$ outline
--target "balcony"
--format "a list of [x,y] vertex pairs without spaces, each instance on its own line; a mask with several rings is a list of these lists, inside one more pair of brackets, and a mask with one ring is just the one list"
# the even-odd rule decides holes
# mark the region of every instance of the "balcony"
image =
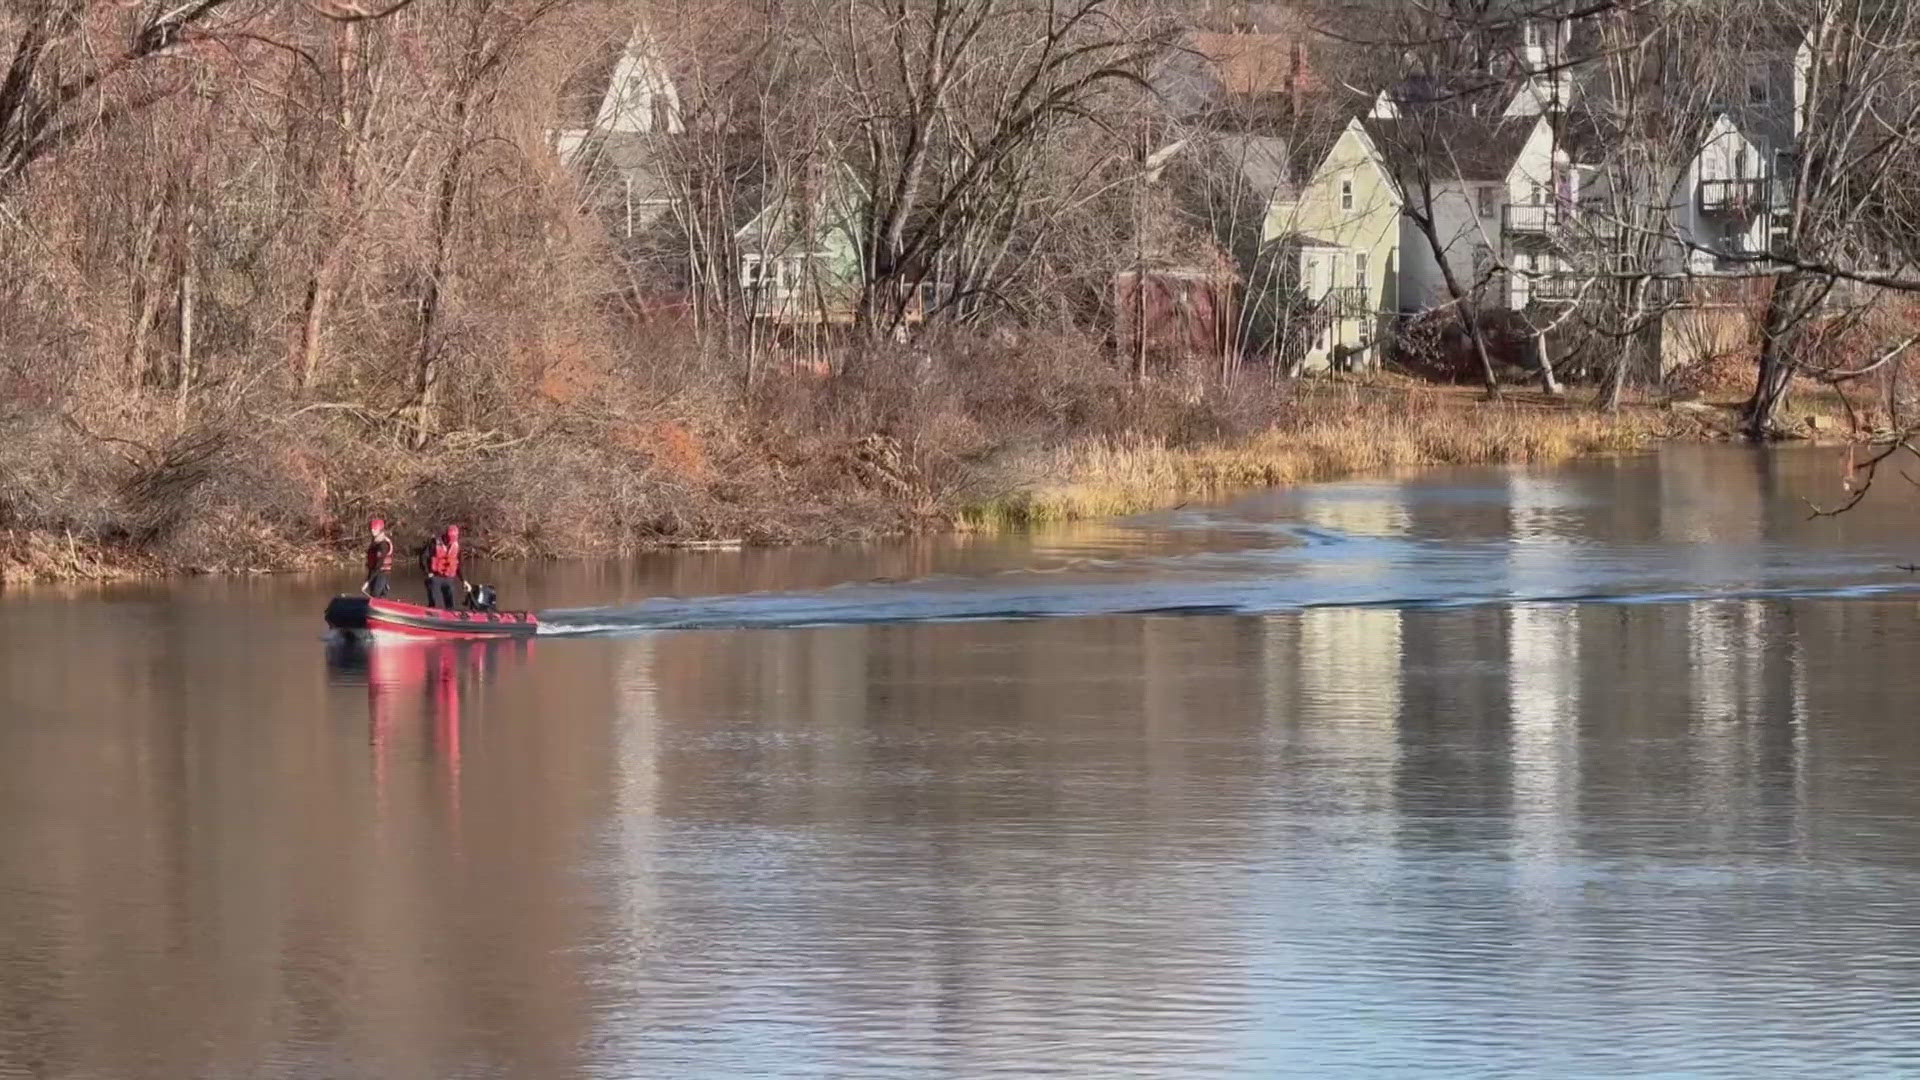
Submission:
[[1551,203],[1537,204],[1508,204],[1503,207],[1502,225],[1504,234],[1511,236],[1547,236],[1557,231],[1563,220],[1563,206]]
[[1771,183],[1765,178],[1701,180],[1699,187],[1699,205],[1702,213],[1744,216],[1752,216],[1763,212],[1768,208]]
[[1581,275],[1570,273],[1554,273],[1535,278],[1531,285],[1533,299],[1541,303],[1561,303],[1573,301],[1579,298],[1588,279]]
[[1366,318],[1375,313],[1369,290],[1365,287],[1349,286],[1329,289],[1320,300],[1321,309],[1336,318]]

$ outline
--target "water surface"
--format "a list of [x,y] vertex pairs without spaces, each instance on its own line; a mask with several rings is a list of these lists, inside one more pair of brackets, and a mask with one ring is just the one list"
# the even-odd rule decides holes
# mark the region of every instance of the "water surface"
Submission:
[[1919,595],[1903,566],[1920,554],[1920,501],[1893,486],[1845,519],[1809,520],[1806,502],[1838,494],[1835,455],[1689,449],[1554,470],[1471,470],[1294,490],[1036,537],[798,551],[678,553],[618,564],[492,570],[506,600],[547,609],[557,635],[499,645],[356,648],[322,640],[317,612],[338,581],[204,581],[97,592],[31,590],[0,605],[0,1076],[1704,1076],[1909,1075],[1920,1071]]

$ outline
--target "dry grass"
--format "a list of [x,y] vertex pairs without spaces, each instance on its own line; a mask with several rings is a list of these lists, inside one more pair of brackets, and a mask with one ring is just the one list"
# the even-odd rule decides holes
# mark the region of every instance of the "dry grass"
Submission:
[[1459,391],[1395,382],[1327,386],[1305,397],[1288,415],[1257,435],[1214,446],[1175,447],[1158,440],[1081,440],[1023,461],[1016,471],[1037,479],[1017,484],[1004,495],[965,509],[958,517],[966,527],[996,529],[1115,516],[1249,488],[1296,484],[1411,467],[1526,462],[1556,462],[1594,453],[1630,451],[1662,438],[1711,432],[1652,406],[1636,406],[1609,416],[1580,405],[1515,394],[1500,402],[1480,402]]
[[38,581],[109,581],[129,579],[157,572],[159,568],[149,560],[129,557],[124,553],[110,552],[91,542],[84,543],[72,535],[54,536],[43,533],[8,530],[0,533],[0,587]]

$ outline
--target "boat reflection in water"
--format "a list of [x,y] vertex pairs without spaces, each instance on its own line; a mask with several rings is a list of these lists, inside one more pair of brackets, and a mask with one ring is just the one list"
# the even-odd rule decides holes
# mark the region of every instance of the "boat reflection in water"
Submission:
[[327,653],[328,681],[334,685],[366,685],[369,732],[375,794],[384,806],[388,790],[390,763],[398,748],[418,738],[425,745],[420,757],[433,761],[444,778],[451,820],[458,822],[463,728],[462,696],[491,681],[503,665],[526,663],[533,651],[532,639],[488,639],[457,641],[381,641],[373,644],[355,635],[338,635],[328,640]]

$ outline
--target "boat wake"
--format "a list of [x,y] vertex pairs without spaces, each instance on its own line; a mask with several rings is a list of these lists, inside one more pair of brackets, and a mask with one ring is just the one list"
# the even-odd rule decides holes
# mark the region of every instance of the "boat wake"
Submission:
[[813,593],[763,594],[649,601],[629,606],[542,612],[541,636],[613,635],[686,630],[787,629],[873,625],[1107,617],[1256,616],[1330,608],[1436,610],[1499,606],[1622,605],[1808,599],[1920,598],[1920,582],[1762,588],[1662,589],[1643,591],[1289,598],[1279,590],[1252,590],[1250,596],[1207,595],[1188,588],[1183,596],[1156,596],[1157,589],[1135,590],[1129,595],[1104,596],[1084,590],[1066,590],[1054,595],[960,595],[912,588],[852,597],[844,589]]
[[1589,481],[1570,473],[1490,473],[1463,480],[1335,484],[1283,490],[1216,507],[1186,508],[1130,519],[1118,529],[1037,539],[1028,547],[1011,549],[1012,566],[992,558],[905,580],[869,580],[820,589],[647,599],[642,602],[540,613],[542,635],[628,634],[670,630],[786,628],[1127,616],[1262,615],[1330,608],[1448,609],[1504,605],[1635,604],[1920,596],[1920,576],[1902,569],[1913,561],[1908,527],[1873,530],[1850,521],[1851,538],[1797,516],[1768,519],[1721,514],[1712,501],[1619,489],[1614,475],[1601,469]]

